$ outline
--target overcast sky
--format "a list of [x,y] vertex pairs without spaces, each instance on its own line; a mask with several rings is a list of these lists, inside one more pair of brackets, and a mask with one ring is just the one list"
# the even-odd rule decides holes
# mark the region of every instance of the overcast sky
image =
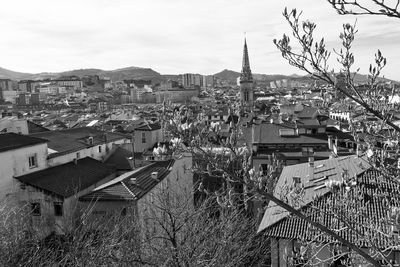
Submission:
[[[325,0],[151,0],[23,0],[3,1],[0,10],[0,67],[22,72],[55,72],[83,68],[99,68],[107,70],[132,66],[149,67],[163,74],[195,73],[213,74],[224,69],[240,70],[244,35],[246,31],[251,67],[254,73],[277,74],[302,73],[286,64],[271,41],[275,38],[280,38],[283,33],[291,33],[281,14],[285,6],[303,10],[303,17],[318,23],[317,35],[325,38],[330,48],[339,47],[338,37],[343,23],[356,21],[354,16],[339,16]],[[400,54],[398,50],[400,42],[400,20],[365,16],[358,18],[358,32],[354,47],[356,58],[356,67],[361,67],[361,72],[365,73],[378,47],[388,59],[388,65],[384,73],[386,77],[400,80]]]

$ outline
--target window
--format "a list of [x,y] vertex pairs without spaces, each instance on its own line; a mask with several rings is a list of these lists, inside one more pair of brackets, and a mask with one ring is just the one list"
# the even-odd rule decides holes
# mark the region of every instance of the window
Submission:
[[40,203],[36,202],[35,203],[31,203],[31,211],[33,216],[41,216],[41,208]]
[[63,216],[63,203],[61,202],[54,202],[54,212],[55,216]]
[[102,147],[100,145],[98,148],[99,153],[103,152],[102,151]]
[[35,154],[30,156],[29,157],[29,168],[34,168],[38,166],[37,161],[37,155]]
[[141,135],[142,139],[142,143],[146,143],[146,136],[145,132],[142,132]]
[[314,151],[313,147],[302,147],[302,152],[305,154],[310,153],[311,155]]
[[80,152],[77,152],[76,154],[76,158],[79,159],[80,157]]
[[17,129],[18,134],[22,134],[21,127],[16,127]]

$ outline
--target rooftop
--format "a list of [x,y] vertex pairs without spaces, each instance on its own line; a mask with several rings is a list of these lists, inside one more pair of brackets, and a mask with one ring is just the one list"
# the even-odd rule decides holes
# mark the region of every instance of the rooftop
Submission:
[[40,138],[23,135],[18,134],[14,133],[2,133],[4,134],[0,134],[0,152],[1,152],[18,149],[19,148],[31,146],[39,144],[45,143],[48,141],[47,140]]
[[[304,195],[301,205],[304,206],[310,203],[315,198],[326,194],[331,191],[325,186],[325,182],[331,180],[338,181],[342,181],[342,176],[346,171],[349,177],[353,177],[356,175],[360,174],[370,168],[370,165],[365,157],[359,157],[352,155],[350,156],[329,159],[314,162],[314,167],[312,167],[307,163],[293,165],[284,167],[273,193],[275,197],[282,199],[284,194],[287,193],[288,186],[294,185],[294,177],[299,178],[301,183],[304,188]],[[270,202],[264,214],[258,230],[260,232],[290,215],[288,212],[273,202]]]
[[76,164],[71,162],[54,167],[17,177],[16,178],[21,182],[29,185],[63,197],[69,197],[99,182],[108,176],[114,173],[114,169],[103,163],[89,157],[77,160]]
[[[151,164],[124,174],[118,177],[106,184],[95,189],[90,193],[80,198],[83,201],[90,201],[131,200],[137,200],[141,198],[149,192],[155,186],[165,178],[169,174],[174,163],[174,160],[168,160],[164,161],[157,161]],[[153,171],[158,173],[157,179],[152,178]]]
[[[374,244],[381,248],[386,248],[393,244],[393,236],[385,234],[392,231],[387,220],[389,211],[391,207],[398,207],[399,199],[398,191],[400,190],[399,184],[375,170],[369,169],[355,177],[356,186],[349,192],[342,188],[339,192],[325,194],[321,197],[314,200],[312,204],[302,207],[301,212],[309,217],[313,220],[321,223],[334,231],[344,238],[361,247],[367,247],[371,246],[370,241],[373,240]],[[287,216],[278,222],[269,226],[264,230],[267,236],[291,239],[305,238],[309,240],[315,238],[320,242],[324,242],[333,241],[331,237],[323,234],[318,230],[312,230],[308,224],[303,220],[295,216]],[[337,218],[334,214],[341,214],[339,213],[349,214],[345,216],[347,223],[355,225],[355,228],[349,227],[343,227],[344,223],[341,218]],[[352,198],[344,206],[341,202],[344,194],[353,194],[357,194],[358,197]],[[365,234],[366,238],[362,238]]]
[[[119,140],[126,138],[128,138],[124,135],[119,133],[101,131],[93,128],[87,127],[81,128],[75,128],[63,130],[43,132],[39,133],[31,134],[30,137],[36,137],[46,139],[48,140],[48,148],[56,152],[49,155],[50,158],[69,153],[90,147],[106,143],[107,142]],[[91,145],[88,141],[88,137],[93,137],[93,142]]]
[[285,125],[281,124],[277,124],[261,123],[263,124],[253,126],[254,128],[253,143],[258,144],[288,144],[286,143],[293,144],[327,144],[327,134],[304,134],[288,136],[281,136],[280,130],[287,130],[295,128]]

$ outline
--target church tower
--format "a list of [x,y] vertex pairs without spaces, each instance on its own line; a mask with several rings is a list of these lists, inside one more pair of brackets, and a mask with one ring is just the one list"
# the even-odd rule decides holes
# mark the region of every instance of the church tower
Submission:
[[240,99],[243,107],[246,107],[252,109],[253,105],[253,100],[254,96],[253,89],[253,79],[250,67],[248,52],[246,40],[246,38],[244,44],[243,56],[242,65],[242,69],[240,79]]

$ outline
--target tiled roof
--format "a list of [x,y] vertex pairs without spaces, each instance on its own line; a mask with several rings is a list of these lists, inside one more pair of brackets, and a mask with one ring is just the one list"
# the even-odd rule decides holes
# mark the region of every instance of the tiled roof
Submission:
[[[98,130],[94,128],[87,127],[85,128],[76,128],[64,130],[44,132],[40,133],[29,135],[33,137],[37,137],[49,140],[48,147],[56,152],[48,156],[50,157],[55,157],[90,147],[98,145],[103,144],[107,141],[107,142],[119,140],[127,138],[125,135],[117,133],[111,132],[106,132]],[[89,145],[88,140],[89,136],[93,137],[93,145]]]
[[[338,202],[342,201],[338,196],[344,194],[344,189],[340,192],[335,194],[329,193],[320,198],[316,199],[312,204],[302,207],[301,212],[313,220],[321,223],[331,229],[335,230],[341,236],[347,240],[360,246],[366,247],[370,246],[370,240],[374,240],[375,244],[382,248],[392,245],[393,239],[383,234],[390,231],[388,223],[387,225],[388,207],[385,203],[398,207],[400,198],[398,194],[400,189],[400,185],[384,176],[382,176],[378,171],[370,169],[362,173],[357,176],[357,186],[349,194],[356,194],[362,198],[357,197],[352,203],[354,210],[349,210]],[[312,230],[308,224],[303,220],[295,216],[288,216],[277,223],[272,225],[265,229],[265,234],[272,237],[292,239],[297,239],[304,238],[309,239],[317,237],[317,240],[322,242],[329,241],[330,237],[322,235],[320,231]],[[355,233],[351,228],[345,227],[341,219],[336,219],[331,212],[332,210],[337,214],[343,213],[355,223],[355,227],[359,233]],[[368,240],[363,238],[368,235]],[[355,210],[360,213],[354,213]],[[376,231],[380,229],[383,231]]]
[[18,179],[21,182],[29,185],[55,194],[64,197],[69,197],[95,184],[115,172],[115,170],[103,163],[89,157],[77,160],[76,164],[71,162],[32,173],[14,178]]
[[14,133],[3,133],[5,134],[0,134],[0,152],[17,149],[20,148],[39,144],[48,142],[47,141],[47,140],[40,138],[23,135]]
[[[119,200],[137,200],[141,198],[169,174],[174,163],[174,160],[167,160],[165,161],[157,161],[149,165],[122,175],[109,182],[105,187],[102,186],[98,189],[94,189],[94,191],[80,198],[81,201],[96,201]],[[151,177],[152,172],[158,172],[157,180]]]
[[[371,167],[365,157],[357,157],[352,155],[350,156],[328,159],[314,162],[314,167],[312,167],[307,163],[287,166],[283,169],[274,191],[274,196],[281,199],[283,198],[288,186],[294,185],[294,177],[299,177],[304,188],[304,195],[302,201],[302,206],[307,205],[317,197],[327,194],[330,190],[325,187],[325,181],[332,180],[341,181],[343,173],[347,171],[350,178],[361,173]],[[273,202],[270,202],[265,212],[259,227],[258,231],[261,231],[267,228],[288,216],[288,212]]]

